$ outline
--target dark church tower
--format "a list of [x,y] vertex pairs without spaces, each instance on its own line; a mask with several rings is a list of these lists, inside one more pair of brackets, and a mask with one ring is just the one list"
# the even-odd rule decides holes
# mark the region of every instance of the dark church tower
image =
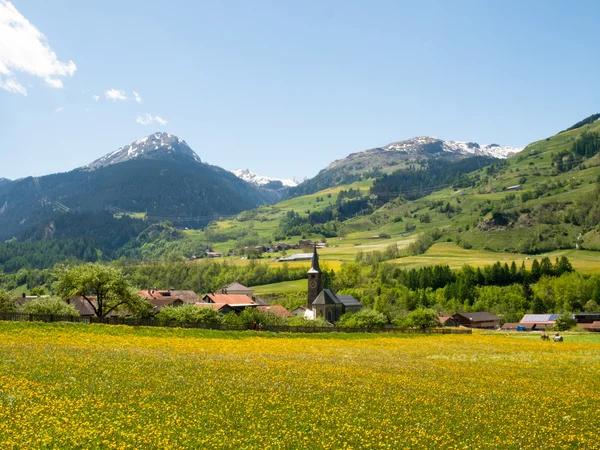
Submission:
[[319,260],[317,252],[317,248],[315,244],[311,267],[308,273],[308,301],[307,308],[312,310],[312,303],[323,289],[322,280],[322,274],[321,270],[319,266]]

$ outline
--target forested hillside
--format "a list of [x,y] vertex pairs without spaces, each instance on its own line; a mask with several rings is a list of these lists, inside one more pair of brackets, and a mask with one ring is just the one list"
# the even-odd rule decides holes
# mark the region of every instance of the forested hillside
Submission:
[[9,239],[30,228],[54,218],[59,211],[89,212],[99,211],[108,207],[146,214],[160,220],[169,220],[177,222],[182,226],[201,227],[217,216],[234,214],[272,200],[272,194],[245,182],[229,172],[207,164],[172,161],[134,160],[90,171],[80,169],[69,172],[36,178],[30,177],[8,184],[0,192],[0,205],[5,205],[0,216],[0,239]]

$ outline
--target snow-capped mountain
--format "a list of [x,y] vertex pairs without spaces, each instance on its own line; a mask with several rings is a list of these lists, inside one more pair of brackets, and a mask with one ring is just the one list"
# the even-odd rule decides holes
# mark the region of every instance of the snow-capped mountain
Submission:
[[297,186],[300,182],[294,178],[290,179],[285,179],[265,176],[257,174],[247,169],[238,169],[230,171],[239,178],[254,185],[263,186],[267,185],[273,182],[281,182],[283,186],[288,187],[293,187]]
[[10,183],[11,180],[4,178],[0,177],[0,185],[6,184]]
[[181,157],[186,157],[201,164],[201,158],[190,148],[186,142],[176,136],[167,133],[157,132],[118,149],[83,167],[85,169],[95,169],[135,159],[143,159],[166,160]]
[[437,149],[436,153],[447,152],[469,156],[488,156],[501,159],[504,159],[516,153],[520,152],[522,148],[506,146],[502,146],[495,144],[480,144],[472,142],[450,141],[445,141],[432,137],[415,137],[415,138],[390,144],[381,148],[386,151],[397,151],[411,153],[423,151],[431,153]]

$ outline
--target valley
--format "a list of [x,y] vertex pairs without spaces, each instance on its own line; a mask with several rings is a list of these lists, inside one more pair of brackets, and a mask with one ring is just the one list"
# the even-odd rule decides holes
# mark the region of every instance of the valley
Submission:
[[[497,261],[530,265],[534,258],[567,256],[577,270],[590,274],[600,273],[600,263],[594,252],[600,248],[596,202],[599,195],[600,157],[596,151],[588,156],[568,156],[575,143],[600,131],[600,122],[588,120],[559,134],[531,144],[517,154],[518,149],[441,141],[430,138],[418,138],[351,155],[346,160],[333,163],[318,176],[279,193],[289,197],[281,201],[223,215],[225,209],[217,196],[212,218],[201,205],[195,212],[208,224],[197,230],[197,223],[185,219],[187,207],[178,208],[171,217],[162,217],[123,202],[102,213],[89,212],[91,221],[98,221],[97,214],[103,214],[104,224],[95,232],[88,226],[91,252],[72,256],[86,260],[119,258],[127,263],[181,261],[193,264],[201,262],[206,250],[223,256],[217,260],[236,265],[246,265],[258,259],[275,268],[283,266],[279,258],[308,251],[297,246],[300,241],[321,242],[320,255],[324,266],[337,272],[344,263],[385,261],[407,269],[440,264],[459,270],[464,264],[481,267]],[[142,164],[146,173],[178,164],[177,150],[195,166],[206,167],[197,156],[180,138],[155,134],[109,154],[88,166],[92,170],[87,176],[117,169],[127,173]],[[8,271],[20,268],[7,245],[19,252],[19,246],[34,246],[35,240],[79,238],[78,232],[61,219],[71,213],[59,213],[49,234],[48,225],[0,247],[0,262]],[[339,184],[339,179],[329,179],[330,186],[316,192],[297,195],[317,180],[327,180],[330,170],[353,167],[351,183]],[[111,225],[111,221],[125,228],[117,249],[104,248],[96,236]],[[306,289],[300,282],[286,281],[271,287],[262,286],[257,289],[265,295]],[[255,201],[268,203],[268,190],[239,180],[247,191],[258,193]],[[499,149],[508,159],[490,158],[481,154],[481,148]],[[398,158],[398,166],[381,166],[381,154]],[[308,261],[286,262],[287,267],[308,267]],[[557,157],[571,160],[570,167],[557,167]],[[48,268],[60,259],[32,267]],[[164,154],[159,149],[165,142],[169,143]],[[76,171],[70,177],[77,177],[86,172]],[[286,243],[283,250],[273,246]],[[44,192],[60,192],[58,187]],[[474,151],[475,155],[465,153],[465,149]],[[182,166],[173,166],[173,170],[182,170]],[[237,179],[230,174],[226,181]],[[64,194],[55,197],[64,201]]]

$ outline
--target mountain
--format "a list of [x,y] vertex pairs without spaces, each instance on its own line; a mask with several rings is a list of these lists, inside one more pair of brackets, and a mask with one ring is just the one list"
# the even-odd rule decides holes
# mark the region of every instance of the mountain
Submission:
[[96,169],[128,161],[141,159],[165,161],[169,160],[194,162],[201,163],[200,157],[190,148],[186,142],[176,136],[167,133],[157,132],[118,149],[110,153],[83,167],[85,169]]
[[205,163],[178,137],[161,133],[156,133],[112,152],[88,165],[70,172],[50,175],[37,178],[29,177],[0,186],[0,240],[9,239],[42,223],[48,223],[64,212],[85,213],[104,210],[141,213],[152,220],[167,220],[181,226],[196,227],[203,226],[215,217],[233,214],[279,199],[275,193],[247,183],[226,170]]
[[247,182],[255,185],[269,188],[269,186],[278,186],[280,182],[280,187],[293,187],[297,186],[300,182],[294,178],[290,179],[285,179],[265,176],[257,174],[247,169],[237,169],[232,171],[237,177]]
[[366,177],[371,178],[383,174],[390,174],[397,170],[417,165],[421,167],[424,160],[436,159],[457,160],[477,156],[490,157],[503,159],[520,152],[522,148],[511,147],[494,144],[480,144],[472,142],[446,141],[432,137],[425,136],[392,143],[383,147],[379,147],[351,154],[345,158],[333,162],[311,179],[304,182],[291,190],[291,195],[299,195],[310,194],[331,187],[354,182]]
[[0,186],[5,185],[11,182],[11,180],[5,178],[1,178],[0,176]]

